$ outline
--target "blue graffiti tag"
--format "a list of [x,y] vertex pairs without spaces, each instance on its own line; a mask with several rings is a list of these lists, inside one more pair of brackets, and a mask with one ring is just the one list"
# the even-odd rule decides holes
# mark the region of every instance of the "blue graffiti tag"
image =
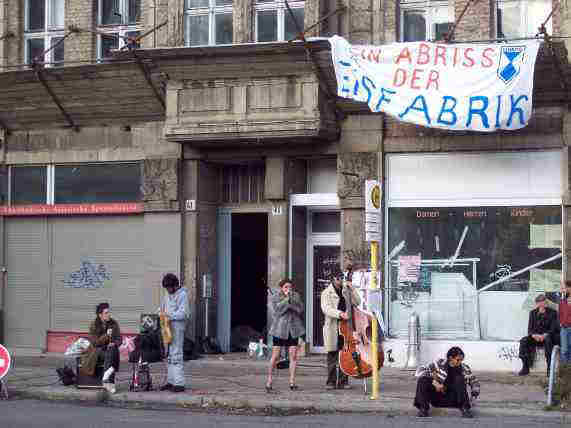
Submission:
[[89,261],[82,261],[80,269],[67,275],[67,276],[63,281],[66,287],[73,288],[83,288],[90,289],[103,288],[105,280],[111,280],[111,275],[102,263],[97,266]]

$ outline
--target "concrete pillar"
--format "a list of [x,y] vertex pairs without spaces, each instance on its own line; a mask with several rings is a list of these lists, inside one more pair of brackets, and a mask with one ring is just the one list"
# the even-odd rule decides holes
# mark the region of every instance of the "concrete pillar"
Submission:
[[[71,1],[67,0],[65,6],[65,22],[66,32],[70,25],[86,30],[93,30],[97,24],[97,20],[98,8],[96,0],[75,0]],[[78,34],[74,34],[68,37],[64,42],[64,61],[93,61],[96,57],[96,35],[87,31]]]
[[[571,4],[568,2],[560,2],[560,13],[558,14],[559,22],[559,34],[563,35],[567,35],[571,29]],[[571,52],[571,39],[563,39],[567,52]]]
[[382,157],[382,115],[350,115],[343,123],[337,164],[338,178],[338,192],[342,214],[341,234],[342,238],[342,255],[343,265],[349,262],[368,265],[370,260],[370,254],[369,243],[365,242],[364,225],[364,186],[366,179],[379,179],[380,164]]
[[288,209],[287,196],[285,191],[286,161],[284,157],[266,158],[265,196],[270,202],[272,207],[272,211],[269,216],[268,245],[268,286],[275,287],[282,278],[286,276],[287,272],[288,238]]
[[233,5],[233,43],[246,43],[254,41],[254,34],[253,23],[254,15],[253,6],[255,0],[234,0]]

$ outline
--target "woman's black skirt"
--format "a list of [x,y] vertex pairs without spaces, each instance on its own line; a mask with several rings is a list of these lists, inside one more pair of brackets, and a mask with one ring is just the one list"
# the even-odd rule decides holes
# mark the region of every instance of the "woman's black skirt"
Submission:
[[273,346],[289,347],[298,345],[298,338],[292,338],[291,335],[286,339],[282,339],[278,337],[274,336],[273,337],[273,342],[272,340]]

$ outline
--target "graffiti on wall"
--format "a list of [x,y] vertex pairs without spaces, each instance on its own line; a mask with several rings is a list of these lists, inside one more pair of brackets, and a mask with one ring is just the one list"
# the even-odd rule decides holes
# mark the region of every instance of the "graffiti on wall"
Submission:
[[511,345],[503,346],[498,349],[497,358],[501,360],[509,361],[513,361],[519,359],[519,345],[515,344]]
[[97,265],[89,261],[82,261],[81,266],[78,270],[67,274],[63,281],[65,287],[72,288],[77,288],[92,289],[103,288],[106,280],[111,280],[111,274],[103,264]]

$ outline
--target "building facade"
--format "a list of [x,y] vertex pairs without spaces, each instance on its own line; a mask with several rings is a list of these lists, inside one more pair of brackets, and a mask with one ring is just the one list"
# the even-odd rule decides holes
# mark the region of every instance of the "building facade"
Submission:
[[[305,0],[289,2],[295,21],[283,1],[207,0],[4,0],[0,2],[0,110],[3,206],[0,227],[3,278],[0,305],[4,343],[13,348],[53,350],[67,337],[86,330],[97,302],[108,299],[124,331],[136,333],[140,313],[156,311],[160,297],[160,276],[175,271],[191,293],[192,337],[216,336],[226,351],[238,345],[231,336],[261,334],[267,329],[266,296],[282,277],[291,276],[304,299],[308,347],[315,352],[322,351],[320,296],[333,265],[368,265],[369,251],[364,238],[364,180],[379,179],[383,182],[383,236],[380,268],[387,342],[398,366],[404,364],[407,322],[411,312],[419,313],[423,330],[423,359],[430,359],[454,342],[466,347],[474,367],[517,368],[517,341],[525,332],[533,293],[557,291],[561,275],[567,275],[569,185],[567,57],[564,43],[543,44],[536,66],[533,116],[528,126],[518,131],[488,134],[449,132],[410,125],[335,96],[336,84],[327,40],[290,41],[298,36],[297,22],[307,28],[306,37],[340,35],[353,43],[378,45],[398,41],[441,40],[460,16],[453,39],[463,41],[533,37],[553,8],[551,1],[491,1],[468,6],[466,0],[397,2]],[[565,35],[571,26],[567,5],[557,6],[546,26],[549,35]],[[419,274],[414,280],[402,274],[410,260],[419,260]]]

